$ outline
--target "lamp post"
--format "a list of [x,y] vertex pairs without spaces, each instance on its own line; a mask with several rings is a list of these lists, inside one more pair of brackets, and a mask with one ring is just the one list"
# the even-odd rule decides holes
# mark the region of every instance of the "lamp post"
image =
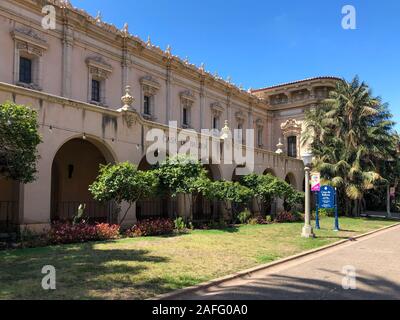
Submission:
[[313,229],[311,225],[310,202],[310,175],[312,158],[313,156],[311,152],[308,152],[302,155],[302,156],[305,167],[305,224],[302,231],[302,237],[307,238],[314,238],[315,236]]

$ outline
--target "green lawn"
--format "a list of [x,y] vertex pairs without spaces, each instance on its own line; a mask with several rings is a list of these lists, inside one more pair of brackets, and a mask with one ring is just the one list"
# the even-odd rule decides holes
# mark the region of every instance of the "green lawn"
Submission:
[[[194,231],[189,234],[175,237],[161,237],[134,239],[127,239],[105,243],[94,243],[0,252],[0,299],[143,299],[202,282],[315,248],[395,223],[390,221],[342,218],[341,227],[344,231],[336,233],[332,231],[333,219],[326,218],[322,220],[322,230],[317,231],[318,239],[302,239],[300,236],[302,223],[284,224],[277,224],[265,226],[247,226],[221,231]],[[50,292],[41,289],[41,270],[44,265],[54,265],[57,271],[57,290]]]

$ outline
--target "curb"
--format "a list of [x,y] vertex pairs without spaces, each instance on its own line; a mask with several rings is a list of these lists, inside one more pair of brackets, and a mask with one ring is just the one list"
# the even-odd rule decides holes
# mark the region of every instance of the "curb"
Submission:
[[337,247],[343,244],[357,240],[375,234],[400,226],[400,223],[395,223],[395,224],[378,229],[370,232],[346,239],[315,249],[311,250],[292,256],[279,260],[266,264],[257,266],[243,271],[238,272],[219,278],[194,286],[189,287],[181,289],[168,293],[156,296],[156,297],[148,299],[146,300],[172,300],[176,297],[189,293],[200,290],[208,288],[212,286],[218,285],[224,282],[232,280],[246,276],[249,276],[253,273],[265,270],[285,263],[321,252],[331,248]]

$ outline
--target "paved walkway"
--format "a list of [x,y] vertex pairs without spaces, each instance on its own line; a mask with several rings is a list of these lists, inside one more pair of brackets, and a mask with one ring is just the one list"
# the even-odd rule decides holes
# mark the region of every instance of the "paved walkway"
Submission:
[[[218,300],[222,299],[243,300],[249,299],[262,300],[269,300],[304,299],[308,300],[365,299],[400,299],[400,226],[399,226],[374,235],[319,253],[293,261],[266,271],[262,271],[249,277],[234,280],[197,292],[186,294],[178,299]],[[344,290],[342,284],[344,276],[343,269],[346,265],[355,267],[357,278],[356,282],[357,290]]]

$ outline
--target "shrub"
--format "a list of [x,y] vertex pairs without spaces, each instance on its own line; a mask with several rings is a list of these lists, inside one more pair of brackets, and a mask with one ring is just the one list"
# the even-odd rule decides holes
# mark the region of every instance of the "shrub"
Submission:
[[[327,217],[334,217],[335,215],[335,210],[333,209],[319,209],[319,216],[320,218]],[[314,212],[314,218],[316,214],[316,213],[314,210],[313,214]]]
[[132,228],[127,231],[127,237],[138,237],[155,236],[172,234],[174,231],[174,222],[170,219],[156,219],[154,220],[144,220],[139,222]]
[[239,213],[238,217],[238,221],[242,224],[247,224],[249,221],[252,215],[250,211],[246,209],[246,210],[240,213]]
[[248,224],[251,225],[252,225],[265,224],[261,222],[263,222],[261,218],[261,220],[257,218],[250,218],[252,219],[248,220]]
[[102,224],[90,225],[83,221],[78,224],[62,223],[58,223],[54,224],[48,234],[48,239],[50,244],[66,244],[79,243],[91,241],[105,240],[114,239],[118,238],[119,234],[120,227],[117,225]]
[[112,225],[104,223],[102,224],[98,224],[95,226],[98,239],[101,240],[106,240],[117,239],[120,235],[120,226],[118,225]]
[[285,211],[280,213],[279,213],[277,217],[276,218],[276,222],[280,223],[295,222],[301,221],[301,217],[299,215],[289,212]]
[[267,215],[266,218],[266,220],[265,220],[267,224],[274,222],[273,221],[272,216],[271,215]]
[[179,217],[174,220],[174,226],[176,231],[180,232],[184,232],[187,228],[186,224],[183,218],[181,217]]

